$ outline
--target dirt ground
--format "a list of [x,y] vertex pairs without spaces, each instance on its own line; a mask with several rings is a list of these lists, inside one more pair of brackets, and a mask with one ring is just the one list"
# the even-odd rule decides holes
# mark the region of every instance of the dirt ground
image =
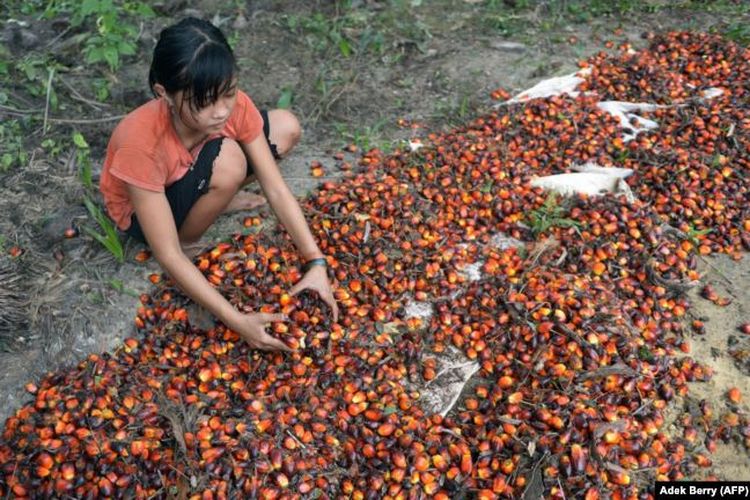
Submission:
[[[489,4],[470,0],[447,2],[413,1],[401,7],[381,30],[385,35],[379,50],[362,50],[346,56],[325,33],[325,28],[363,41],[363,24],[347,15],[382,16],[393,7],[385,2],[361,0],[344,13],[338,4],[297,0],[236,2],[216,0],[196,3],[200,6],[187,8],[184,2],[163,2],[160,16],[142,23],[139,57],[130,58],[114,76],[111,101],[97,107],[82,105],[82,115],[67,114],[66,119],[97,118],[103,121],[75,124],[51,122],[49,134],[69,134],[71,126],[83,133],[89,143],[96,173],[116,118],[149,98],[146,82],[148,54],[161,27],[190,13],[219,21],[233,42],[241,69],[241,85],[261,107],[274,107],[287,88],[293,97],[290,108],[301,118],[305,135],[294,153],[280,164],[293,192],[301,196],[325,178],[341,175],[333,156],[348,146],[389,148],[408,139],[423,137],[432,130],[451,127],[492,107],[490,92],[500,87],[514,94],[543,79],[575,71],[577,61],[603,49],[608,40],[643,46],[642,32],[718,28],[731,21],[720,12],[700,12],[687,15],[664,10],[625,17],[605,16],[585,22],[561,21],[548,28],[542,20],[558,15],[543,8],[528,12],[503,29],[478,22]],[[81,202],[83,189],[78,178],[72,147],[53,153],[37,148],[26,167],[8,171],[2,184],[0,232],[4,239],[5,254],[12,244],[23,248],[23,254],[2,264],[0,277],[11,288],[10,276],[21,276],[14,284],[18,296],[9,304],[24,311],[17,320],[17,337],[0,355],[0,423],[27,399],[22,386],[48,372],[80,361],[87,353],[111,350],[132,333],[139,294],[149,291],[148,275],[159,270],[153,259],[141,264],[134,257],[143,247],[125,239],[126,260],[122,265],[85,233],[70,239],[63,237],[66,228],[92,223]],[[715,370],[712,382],[691,384],[689,398],[711,400],[717,411],[727,407],[726,389],[737,385],[745,398],[736,410],[747,412],[750,395],[750,364],[735,361],[729,352],[750,343],[737,329],[738,324],[750,321],[750,257],[735,261],[723,256],[707,259],[705,280],[732,299],[730,306],[718,307],[691,291],[693,317],[705,320],[706,333],[691,338],[692,356]],[[715,473],[721,477],[750,479],[750,460],[744,452],[722,444],[714,455]],[[209,244],[243,229],[244,214],[223,217],[206,235]],[[319,161],[326,172],[323,178],[310,177],[310,164]],[[355,161],[358,152],[346,151],[346,160]],[[84,71],[69,76],[70,80],[87,78]],[[323,12],[330,24],[314,17],[315,12]],[[402,125],[401,119],[420,125],[416,128]],[[260,217],[271,217],[267,210],[259,209]],[[46,20],[39,29],[52,29]],[[301,23],[315,18],[318,25]]]
[[[690,311],[691,318],[705,322],[705,333],[694,333],[690,339],[690,356],[713,369],[713,377],[707,382],[690,382],[688,397],[674,404],[675,410],[673,416],[689,412],[689,407],[705,400],[712,405],[717,416],[730,411],[748,412],[747,396],[738,406],[727,401],[727,391],[733,387],[738,387],[744,396],[750,393],[750,364],[744,356],[736,357],[739,353],[750,352],[750,336],[743,334],[737,330],[737,325],[747,322],[750,317],[750,290],[747,285],[750,281],[750,258],[746,255],[739,263],[724,255],[708,259],[703,264],[703,278],[701,284],[689,292],[692,307]],[[720,444],[711,457],[714,473],[726,479],[750,479],[750,458],[741,447],[731,444]],[[706,285],[712,286],[720,296],[732,300],[728,305],[720,307],[701,296],[701,289]],[[679,425],[669,430],[674,433],[680,432]]]

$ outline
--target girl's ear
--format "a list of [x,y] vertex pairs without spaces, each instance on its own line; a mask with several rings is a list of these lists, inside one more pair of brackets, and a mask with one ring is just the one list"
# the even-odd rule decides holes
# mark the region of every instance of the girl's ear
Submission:
[[164,86],[158,82],[153,85],[153,90],[157,96],[161,98],[165,98],[170,106],[174,106],[174,102],[172,98],[168,94]]
[[163,97],[166,95],[166,91],[165,87],[161,84],[156,82],[153,86],[153,90],[155,94],[159,97]]

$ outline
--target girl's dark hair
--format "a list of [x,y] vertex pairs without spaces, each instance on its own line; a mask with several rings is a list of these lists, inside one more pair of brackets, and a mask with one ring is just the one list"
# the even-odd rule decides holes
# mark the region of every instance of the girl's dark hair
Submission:
[[185,97],[194,109],[201,109],[213,103],[230,88],[237,70],[236,62],[231,48],[222,32],[210,22],[192,17],[188,17],[173,25],[162,30],[155,48],[149,74],[149,85],[156,96],[153,86],[157,83],[162,84],[168,93],[173,94],[178,91],[185,91]]

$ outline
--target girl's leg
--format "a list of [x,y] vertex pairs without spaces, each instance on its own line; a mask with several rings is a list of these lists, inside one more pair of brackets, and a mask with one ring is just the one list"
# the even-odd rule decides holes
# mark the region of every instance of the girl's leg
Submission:
[[[301,127],[299,121],[293,113],[283,109],[275,109],[268,112],[269,130],[268,139],[269,143],[275,146],[275,151],[278,156],[282,158],[288,154],[298,142],[301,136]],[[263,196],[245,191],[238,191],[226,207],[224,211],[229,212],[252,209],[263,205],[267,202]],[[242,183],[243,187],[255,181],[255,176],[251,174]]]
[[243,184],[247,170],[245,155],[238,143],[230,139],[223,139],[220,152],[214,161],[208,191],[195,202],[178,231],[181,243],[192,243],[198,241],[200,237],[228,205]]
[[288,110],[280,109],[275,109],[268,112],[269,122],[269,140],[271,144],[275,144],[279,156],[284,157],[289,153],[300,140],[302,132],[300,123],[296,116]]
[[[300,123],[296,116],[288,110],[280,109],[273,109],[268,112],[269,126],[268,142],[275,147],[276,154],[282,159],[294,148],[301,138],[302,131]],[[247,185],[255,181],[255,176],[251,174],[245,180],[243,185]],[[241,191],[238,195],[242,195]]]
[[[223,139],[220,154],[215,159],[208,191],[193,205],[179,230],[180,241],[184,243],[193,243],[198,241],[200,237],[222,212],[252,209],[265,203],[265,199],[260,195],[238,190],[243,186],[256,180],[253,175],[247,176],[246,157],[238,143],[230,139]],[[296,116],[287,110],[279,109],[269,111],[269,142],[276,145],[277,154],[283,157],[296,145],[301,136],[301,126]]]

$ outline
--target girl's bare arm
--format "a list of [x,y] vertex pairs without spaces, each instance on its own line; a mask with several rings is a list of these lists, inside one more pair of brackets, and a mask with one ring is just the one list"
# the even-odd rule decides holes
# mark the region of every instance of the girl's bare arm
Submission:
[[244,314],[236,309],[214,288],[210,285],[203,275],[184,253],[181,248],[177,231],[166,196],[162,193],[155,192],[129,185],[128,190],[143,232],[156,259],[168,275],[172,278],[185,294],[216,316],[230,328],[238,332],[254,347],[262,349],[286,349],[284,344],[266,334],[263,330],[264,324],[270,321],[281,321],[281,316],[260,314],[250,315]]
[[301,208],[285,182],[273,157],[264,136],[260,136],[250,143],[242,144],[242,148],[252,164],[257,179],[273,211],[289,233],[304,260],[308,260],[323,257],[307,225]]
[[[246,143],[241,145],[253,167],[257,179],[274,213],[289,233],[304,261],[324,257],[315,240],[308,226],[298,202],[286,184],[275,161],[264,136],[261,135],[250,143]],[[292,292],[296,293],[305,287],[316,290],[324,301],[331,307],[335,322],[338,317],[338,308],[332,293],[328,277],[324,268],[316,266],[310,269],[298,285],[293,288]]]

